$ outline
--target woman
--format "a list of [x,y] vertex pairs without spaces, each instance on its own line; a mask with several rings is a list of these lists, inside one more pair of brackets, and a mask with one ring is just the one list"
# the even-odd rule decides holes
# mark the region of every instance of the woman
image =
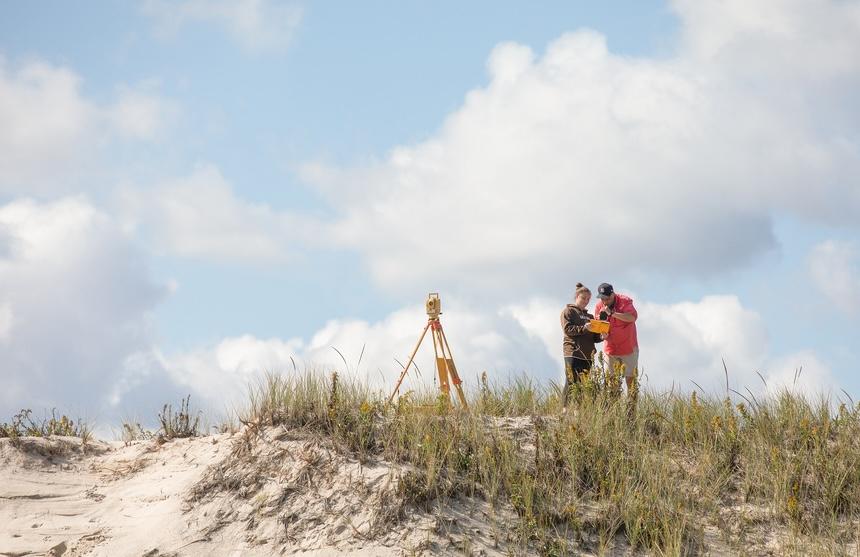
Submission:
[[563,395],[563,411],[566,413],[570,391],[573,385],[580,382],[582,374],[586,373],[591,369],[596,343],[602,340],[600,335],[591,331],[590,320],[594,318],[586,309],[591,299],[591,290],[577,282],[573,304],[568,304],[561,313],[560,321],[564,333],[563,350],[566,378]]

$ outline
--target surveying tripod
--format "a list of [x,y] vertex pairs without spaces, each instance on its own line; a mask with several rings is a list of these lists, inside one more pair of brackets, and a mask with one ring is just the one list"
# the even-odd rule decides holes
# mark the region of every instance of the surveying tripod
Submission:
[[426,302],[426,308],[428,316],[428,321],[423,330],[416,345],[400,375],[394,390],[385,405],[390,405],[399,389],[429,329],[434,342],[433,343],[437,370],[440,383],[440,390],[450,405],[450,384],[454,385],[461,406],[466,409],[468,405],[461,386],[462,381],[457,372],[448,342],[439,317],[441,313],[441,303],[438,293],[430,293]]

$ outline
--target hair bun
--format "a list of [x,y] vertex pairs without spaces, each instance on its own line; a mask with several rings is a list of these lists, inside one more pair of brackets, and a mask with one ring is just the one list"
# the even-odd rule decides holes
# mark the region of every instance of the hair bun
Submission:
[[583,286],[583,284],[579,282],[577,282],[575,287],[578,288],[582,288]]

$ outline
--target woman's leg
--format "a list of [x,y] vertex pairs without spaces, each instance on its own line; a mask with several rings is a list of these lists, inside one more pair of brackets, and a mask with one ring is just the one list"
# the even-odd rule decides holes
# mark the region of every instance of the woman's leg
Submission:
[[577,390],[574,394],[578,402],[582,389],[581,384],[585,378],[585,377],[591,369],[591,361],[587,360],[583,360],[576,358],[573,362],[573,381],[577,386],[572,388]]
[[575,359],[571,357],[564,357],[565,367],[565,382],[562,395],[562,400],[563,408],[566,409],[568,405],[569,397],[572,386],[578,379],[575,369]]
[[589,360],[575,358],[573,364],[575,374],[574,383],[579,383],[583,380],[583,376],[587,374],[590,370],[593,363]]

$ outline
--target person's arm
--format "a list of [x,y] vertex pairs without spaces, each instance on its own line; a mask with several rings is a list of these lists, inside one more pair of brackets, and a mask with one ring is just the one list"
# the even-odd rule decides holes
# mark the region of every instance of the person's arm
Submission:
[[637,317],[636,313],[613,312],[612,316],[621,321],[631,323],[636,321]]
[[621,312],[621,311],[614,312],[610,315],[623,322],[632,323],[636,321],[638,317],[638,313],[632,303],[631,303],[622,308],[626,311]]
[[[591,331],[592,339],[594,343],[599,343],[603,341],[601,334],[593,331]],[[596,316],[591,315],[590,313],[586,313],[584,317],[585,321],[590,325],[592,319],[597,319]],[[590,326],[589,329],[590,331]]]
[[573,337],[591,333],[589,332],[590,325],[589,323],[581,324],[574,321],[579,321],[577,313],[567,310],[565,310],[562,314],[561,319],[564,332],[567,337]]

